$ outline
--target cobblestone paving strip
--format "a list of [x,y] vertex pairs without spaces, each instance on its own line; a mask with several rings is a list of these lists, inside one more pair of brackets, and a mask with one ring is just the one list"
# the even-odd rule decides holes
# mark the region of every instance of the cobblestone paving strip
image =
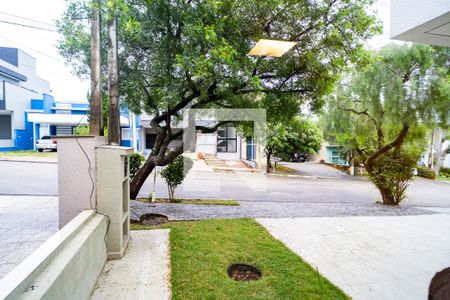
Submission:
[[414,215],[421,215],[434,214],[435,212],[411,206],[405,206],[393,207],[375,203],[371,204],[339,203],[313,203],[279,202],[248,202],[240,201],[240,206],[205,205],[144,203],[136,201],[131,201],[131,216],[133,220],[138,220],[141,215],[148,213],[153,213],[162,214],[168,216],[169,220],[194,220],[215,219],[230,218],[234,219],[239,218],[281,218],[314,217],[361,216],[391,216]]

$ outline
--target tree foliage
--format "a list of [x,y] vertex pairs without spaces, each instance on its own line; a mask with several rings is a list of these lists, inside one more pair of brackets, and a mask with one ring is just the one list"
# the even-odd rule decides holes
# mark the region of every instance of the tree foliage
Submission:
[[294,152],[309,153],[314,153],[320,150],[322,139],[322,133],[318,126],[310,120],[298,117],[294,117],[288,122],[284,122],[267,126],[267,131],[268,135],[265,149],[266,153],[268,168],[270,165],[270,159],[272,155],[278,155],[285,159],[289,159]]
[[[187,108],[267,108],[270,121],[280,120],[287,111],[299,112],[301,105],[308,104],[313,110],[321,107],[325,95],[329,93],[342,72],[350,65],[364,62],[368,58],[363,48],[366,39],[380,30],[375,18],[366,12],[373,0],[323,0],[317,1],[299,0],[222,0],[176,0],[172,1],[158,0],[109,0],[102,4],[107,7],[112,1],[119,11],[119,28],[120,92],[130,109],[137,113],[144,111],[154,117],[150,125],[158,135],[151,154],[131,183],[131,198],[135,197],[146,178],[156,165],[167,165],[182,152],[182,146],[167,152],[169,143],[183,133],[174,134],[170,125],[180,117],[180,110]],[[68,62],[75,66],[79,75],[87,73],[88,54],[86,18],[89,14],[89,6],[81,0],[73,0],[59,25],[62,36],[59,49]],[[295,41],[297,46],[281,58],[252,57],[247,54],[254,44],[261,38]]]
[[[442,68],[442,50],[422,45],[389,45],[373,55],[372,63],[352,74],[349,81],[338,88],[335,95],[331,97],[324,117],[326,137],[330,142],[336,142],[354,150],[364,160],[366,168],[373,182],[379,188],[385,204],[397,204],[404,198],[394,193],[394,190],[401,190],[402,183],[394,187],[395,177],[399,175],[398,171],[403,170],[402,182],[410,177],[410,156],[415,156],[417,161],[425,147],[426,126],[447,126],[450,119],[450,105],[449,80]],[[393,159],[398,163],[403,164],[402,168],[388,164],[394,164]],[[385,173],[382,177],[379,170]],[[391,186],[390,190],[385,188]]]

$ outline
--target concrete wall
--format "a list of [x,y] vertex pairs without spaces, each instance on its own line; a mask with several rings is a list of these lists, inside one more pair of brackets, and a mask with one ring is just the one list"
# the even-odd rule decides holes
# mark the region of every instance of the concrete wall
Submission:
[[106,262],[106,248],[104,240],[107,228],[106,217],[89,210],[80,213],[70,222],[55,234],[0,281],[0,299],[89,299],[92,292]]
[[107,137],[80,136],[76,138],[68,136],[66,137],[57,137],[58,149],[58,181],[59,203],[59,224],[60,228],[66,224],[83,210],[88,209],[92,209],[95,205],[96,198],[95,181],[95,172],[96,168],[95,149],[98,146],[107,144]]

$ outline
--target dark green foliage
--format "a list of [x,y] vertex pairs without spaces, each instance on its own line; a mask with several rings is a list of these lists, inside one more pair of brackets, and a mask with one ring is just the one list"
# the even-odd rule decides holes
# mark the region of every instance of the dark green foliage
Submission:
[[430,168],[423,166],[417,166],[417,176],[429,179],[435,179],[436,175],[434,171]]
[[145,159],[146,158],[142,155],[138,153],[134,153],[129,156],[130,172],[130,179],[133,179]]
[[440,176],[450,178],[450,168],[441,167],[439,171],[439,174]]
[[275,124],[269,124],[267,131],[268,135],[267,137],[266,152],[268,163],[271,156],[276,155],[281,157],[287,161],[294,152],[305,153],[315,153],[320,150],[322,139],[322,133],[318,126],[310,120],[301,118],[297,116],[289,120]]
[[371,180],[377,187],[380,190],[383,197],[392,197],[392,204],[398,205],[405,197],[405,191],[413,174],[413,170],[419,157],[414,155],[395,151],[391,151],[375,160],[372,171],[369,175]]
[[189,170],[191,169],[193,164],[192,160],[181,155],[176,158],[166,167],[161,171],[161,175],[165,180],[168,186],[169,199],[171,203],[174,199],[174,193],[177,186],[181,184]]

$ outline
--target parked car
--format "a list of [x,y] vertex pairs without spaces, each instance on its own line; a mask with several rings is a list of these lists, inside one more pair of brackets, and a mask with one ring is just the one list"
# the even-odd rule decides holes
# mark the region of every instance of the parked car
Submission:
[[36,141],[36,148],[39,152],[43,152],[45,150],[57,151],[57,141],[49,136],[43,136],[42,138]]
[[291,158],[291,162],[306,162],[307,160],[307,158],[308,154],[306,153],[300,153],[296,152],[292,154]]

